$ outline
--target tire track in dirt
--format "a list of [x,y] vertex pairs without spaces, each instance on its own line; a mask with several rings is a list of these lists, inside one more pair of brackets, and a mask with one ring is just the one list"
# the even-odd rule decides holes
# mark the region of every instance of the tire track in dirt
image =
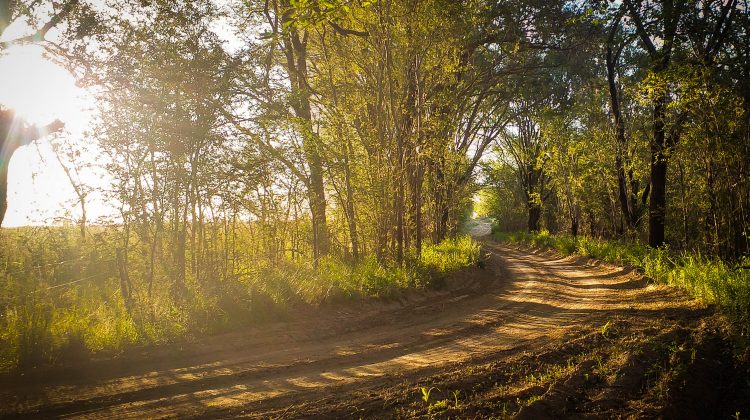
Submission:
[[313,401],[332,392],[341,393],[435,373],[450,365],[496,355],[514,354],[536,344],[558,340],[572,327],[581,323],[604,323],[612,315],[626,313],[654,313],[691,304],[672,289],[647,284],[635,274],[621,268],[589,265],[581,259],[557,257],[550,253],[534,253],[486,241],[484,248],[489,255],[485,269],[475,269],[452,277],[443,291],[430,291],[402,302],[369,302],[361,305],[353,304],[298,313],[290,320],[207,338],[196,343],[145,350],[141,354],[94,362],[64,371],[55,369],[27,378],[0,378],[0,398],[8,402],[0,407],[0,415],[115,417],[140,417],[197,416],[231,412],[268,412],[302,400]]

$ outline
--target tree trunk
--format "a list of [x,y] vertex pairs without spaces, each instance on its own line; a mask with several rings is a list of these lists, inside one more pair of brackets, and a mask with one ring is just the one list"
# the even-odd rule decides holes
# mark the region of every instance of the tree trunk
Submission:
[[528,232],[539,232],[539,223],[541,216],[541,206],[536,203],[529,203],[528,212]]
[[[318,153],[310,151],[311,147],[304,147],[309,150],[306,154],[309,168],[310,168],[310,183],[309,194],[310,208],[313,227],[313,252],[315,261],[328,254],[330,246],[328,234],[326,214],[326,202],[323,181],[323,168],[321,159]],[[306,143],[311,143],[310,139],[305,139]],[[311,133],[310,137],[314,137]]]
[[689,247],[689,238],[688,231],[689,233],[688,220],[688,207],[686,193],[686,189],[684,171],[682,164],[678,160],[678,168],[680,176],[681,197],[683,225],[683,248],[688,249]]
[[17,149],[34,141],[46,134],[50,134],[61,130],[65,125],[57,119],[41,129],[35,125],[25,126],[25,122],[17,119],[13,110],[0,110],[0,227],[2,225],[7,208],[7,197],[8,175],[9,163],[12,156]]
[[7,200],[8,178],[8,162],[4,159],[0,159],[0,226],[1,228],[7,208]]
[[122,250],[118,248],[116,251],[116,261],[120,278],[120,289],[122,298],[126,308],[129,313],[132,312],[132,286],[128,275],[126,259]]
[[[81,219],[79,225],[81,238],[85,240],[86,232],[87,217],[86,206],[86,201],[87,193],[84,189],[84,186],[77,183],[70,169],[62,159],[58,145],[53,145],[53,149],[56,158],[63,170],[79,201],[81,209]],[[73,153],[68,153],[69,158],[73,157]]]
[[355,262],[359,260],[359,247],[357,227],[356,217],[354,205],[353,187],[351,180],[351,174],[350,161],[353,156],[353,147],[350,139],[347,138],[345,169],[345,184],[347,201],[346,205],[346,209],[349,232],[352,251],[352,256]]
[[[403,181],[401,176],[397,176],[396,180],[397,184],[397,193],[395,197],[394,210],[396,233],[395,231],[396,249],[396,261],[400,266],[403,262],[404,254],[404,211],[405,207],[404,202],[404,188]],[[398,166],[402,169],[402,164]]]
[[412,182],[412,215],[414,223],[413,229],[415,242],[414,247],[417,258],[419,258],[421,254],[422,242],[422,212],[421,208],[422,202],[422,175],[418,162],[414,164],[413,172],[414,171]]
[[311,92],[307,82],[307,34],[303,32],[301,37],[299,32],[295,27],[292,4],[287,0],[282,0],[281,4],[283,11],[281,19],[283,29],[283,49],[286,59],[286,68],[290,82],[292,97],[291,104],[296,116],[301,120],[300,127],[303,140],[303,151],[309,170],[308,195],[313,229],[313,257],[316,264],[319,259],[329,253],[330,245],[327,226],[326,213],[326,202],[323,178],[323,166],[320,151],[320,140],[318,134],[313,131],[312,116],[310,100]]
[[625,220],[629,228],[635,228],[633,214],[628,198],[628,187],[626,179],[625,161],[626,157],[624,156],[627,152],[627,143],[625,135],[624,123],[622,120],[619,97],[616,81],[615,66],[616,54],[613,53],[611,44],[612,40],[612,34],[607,46],[607,74],[610,97],[610,107],[614,122],[616,143],[615,162],[616,166],[618,190],[618,196],[622,212]]
[[664,122],[666,101],[666,97],[660,97],[655,104],[654,109],[654,135],[651,146],[651,183],[649,209],[649,246],[656,248],[662,246],[665,240],[666,198],[666,184],[668,157]]

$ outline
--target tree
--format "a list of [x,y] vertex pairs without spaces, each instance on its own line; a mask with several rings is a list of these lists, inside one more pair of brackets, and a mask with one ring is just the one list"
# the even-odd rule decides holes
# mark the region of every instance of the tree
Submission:
[[81,210],[80,227],[80,234],[81,238],[86,238],[87,214],[86,208],[87,198],[90,192],[90,188],[81,181],[81,172],[90,165],[81,161],[81,152],[72,148],[70,145],[62,145],[58,143],[52,143],[52,148],[56,159],[62,168],[66,176],[76,195]]
[[[681,134],[686,114],[678,115],[673,123],[669,124],[667,112],[670,101],[670,90],[668,82],[664,77],[675,60],[684,57],[681,34],[690,34],[694,42],[698,41],[695,59],[707,66],[712,65],[716,54],[722,49],[737,6],[737,0],[729,0],[725,3],[718,1],[709,1],[700,6],[697,2],[681,0],[662,0],[656,7],[645,1],[624,0],[623,5],[634,26],[634,32],[647,54],[651,75],[651,101],[653,112],[653,133],[650,142],[651,151],[649,217],[649,246],[656,247],[663,245],[665,241],[665,232],[667,197],[667,169],[670,156]],[[613,29],[618,26],[622,13],[618,11],[615,15]],[[703,17],[699,20],[687,19],[691,13],[699,13]]]

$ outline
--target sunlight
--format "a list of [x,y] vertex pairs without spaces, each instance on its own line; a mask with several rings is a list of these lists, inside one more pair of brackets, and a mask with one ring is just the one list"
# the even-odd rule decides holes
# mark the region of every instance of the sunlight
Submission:
[[[8,48],[0,54],[0,105],[15,110],[16,116],[31,124],[46,125],[58,118],[65,123],[64,133],[56,140],[52,138],[43,139],[30,146],[20,148],[14,155],[10,163],[8,188],[9,206],[4,223],[6,227],[54,223],[59,217],[68,217],[69,213],[76,213],[78,208],[70,203],[75,195],[65,174],[56,160],[51,144],[56,141],[76,144],[75,148],[83,151],[82,160],[94,161],[93,144],[84,137],[83,132],[87,129],[95,108],[94,96],[76,85],[74,77],[68,71],[45,56],[45,51],[40,45],[22,45]],[[106,179],[90,170],[81,172],[82,181],[89,185],[106,184]],[[93,204],[91,217],[97,217],[104,213],[98,204]]]
[[83,110],[87,104],[85,91],[76,86],[73,76],[63,68],[46,58],[42,47],[35,45],[9,47],[0,57],[0,104],[16,111],[17,116],[23,118],[30,123],[39,124],[46,124],[58,117],[69,125],[80,126]]

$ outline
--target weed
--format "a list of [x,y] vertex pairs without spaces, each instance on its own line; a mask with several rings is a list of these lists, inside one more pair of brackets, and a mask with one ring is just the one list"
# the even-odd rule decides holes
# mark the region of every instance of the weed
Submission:
[[429,402],[430,395],[432,391],[437,389],[438,391],[440,390],[434,387],[428,388],[424,386],[420,388],[422,396],[422,400],[426,403],[430,403]]
[[449,403],[447,399],[443,399],[432,404],[428,407],[428,412],[433,413],[431,412],[447,409],[448,407],[448,403]]
[[459,398],[460,392],[459,390],[455,390],[450,394],[453,396],[454,400],[455,407],[458,407],[459,405]]

